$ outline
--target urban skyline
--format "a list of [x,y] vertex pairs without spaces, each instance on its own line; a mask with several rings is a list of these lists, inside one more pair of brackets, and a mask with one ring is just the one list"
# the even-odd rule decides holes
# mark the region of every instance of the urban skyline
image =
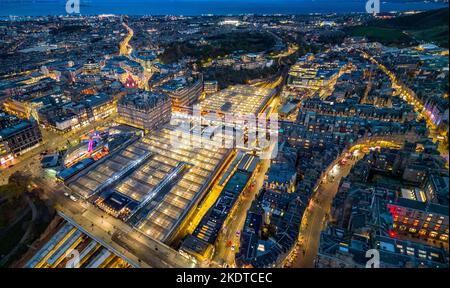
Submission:
[[[21,268],[448,268],[448,203],[449,197],[448,114],[448,2],[420,3],[421,11],[409,10],[408,5],[396,12],[355,10],[340,13],[291,15],[238,13],[241,15],[153,16],[101,14],[83,15],[84,5],[66,7],[66,1],[59,2],[70,16],[11,16],[0,17],[1,52],[0,90],[0,267]],[[365,9],[376,9],[360,1]],[[185,274],[180,281],[190,282]]]

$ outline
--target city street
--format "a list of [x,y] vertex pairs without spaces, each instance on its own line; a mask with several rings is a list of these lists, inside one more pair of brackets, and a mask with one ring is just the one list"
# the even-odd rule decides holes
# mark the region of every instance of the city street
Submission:
[[134,34],[133,30],[124,22],[122,22],[122,25],[126,28],[128,33],[126,37],[120,42],[120,55],[124,55],[127,56],[131,54],[132,48],[129,44],[129,42],[133,36]]
[[421,102],[416,96],[413,90],[412,90],[399,80],[395,73],[389,70],[386,66],[382,64],[373,57],[364,51],[358,50],[362,56],[368,59],[375,64],[390,78],[394,92],[393,96],[397,96],[401,97],[407,102],[414,107],[415,112],[426,121],[429,131],[429,135],[432,139],[434,143],[438,143],[438,150],[446,161],[447,169],[449,164],[449,152],[448,150],[439,139],[442,135],[437,131],[437,127],[433,123],[431,117],[429,113]]
[[[213,261],[219,265],[222,264],[226,264],[231,267],[235,267],[235,255],[239,250],[240,234],[238,235],[242,230],[244,225],[247,213],[251,206],[251,204],[262,187],[264,183],[264,177],[270,165],[270,160],[264,159],[266,160],[261,160],[261,165],[255,177],[255,185],[253,189],[247,192],[248,194],[239,198],[240,203],[239,203],[237,208],[229,220],[226,226],[219,235],[215,246],[216,250]],[[234,247],[234,251],[227,245],[230,240]]]
[[313,195],[307,208],[303,216],[297,246],[294,252],[288,257],[287,261],[291,260],[292,264],[287,266],[295,268],[310,268],[314,267],[314,260],[318,252],[321,231],[324,229],[330,214],[332,202],[338,190],[341,179],[347,176],[355,164],[365,156],[364,151],[370,151],[369,148],[377,146],[398,149],[405,140],[406,136],[399,136],[393,135],[361,139],[359,143],[355,143],[348,151],[356,153],[355,158],[348,158],[345,165],[338,164],[345,156],[346,152],[342,153],[325,172],[316,191]]
[[314,267],[314,260],[318,252],[320,240],[320,235],[326,223],[331,207],[332,202],[338,190],[340,181],[343,177],[347,176],[353,166],[358,160],[349,160],[346,165],[342,166],[336,165],[322,178],[322,181],[310,202],[302,219],[299,237],[298,254],[291,267],[298,268],[310,268]]

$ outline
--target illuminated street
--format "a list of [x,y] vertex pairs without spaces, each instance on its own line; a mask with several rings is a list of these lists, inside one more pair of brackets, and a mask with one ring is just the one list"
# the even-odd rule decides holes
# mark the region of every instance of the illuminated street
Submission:
[[[255,177],[255,182],[254,186],[245,196],[241,196],[238,209],[231,215],[228,224],[224,227],[219,235],[216,247],[216,250],[213,261],[222,266],[225,264],[231,267],[235,267],[235,254],[239,249],[239,236],[245,221],[247,211],[250,207],[252,201],[263,186],[265,173],[269,167],[270,161],[268,160],[262,160],[260,165],[261,165]],[[231,248],[227,243],[231,240],[234,251]]]
[[120,55],[124,55],[126,56],[130,55],[132,51],[132,47],[129,44],[130,41],[134,34],[133,30],[124,22],[122,24],[127,30],[127,34],[124,39],[120,42]]
[[447,168],[449,164],[449,156],[448,151],[440,141],[442,136],[437,130],[430,117],[425,108],[415,96],[415,93],[408,87],[404,84],[399,81],[396,76],[394,72],[388,70],[386,67],[364,51],[360,51],[364,57],[368,58],[379,67],[382,71],[388,75],[391,81],[394,91],[393,96],[398,96],[405,100],[413,106],[415,111],[419,114],[419,117],[425,119],[430,132],[430,135],[434,142],[439,143],[439,151],[443,157],[447,160]]
[[358,160],[350,160],[346,166],[337,166],[337,165],[322,178],[321,183],[310,202],[308,207],[302,219],[302,223],[300,229],[298,252],[296,259],[291,266],[294,268],[314,268],[314,260],[317,254],[320,236],[321,233],[328,220],[328,217],[333,199],[338,189],[341,179],[347,175],[351,169],[352,165]]
[[356,153],[355,158],[348,159],[345,165],[339,164],[344,157],[345,159],[345,153],[341,154],[333,163],[336,163],[325,171],[316,190],[302,219],[296,252],[289,257],[295,259],[288,267],[297,268],[313,268],[319,245],[320,234],[326,226],[330,216],[331,205],[341,183],[341,179],[347,176],[352,168],[364,155],[363,151],[369,151],[369,147],[374,147],[378,145],[381,147],[391,147],[398,150],[398,143],[401,143],[402,137],[394,137],[395,141],[394,144],[388,137],[385,142],[383,139],[374,141],[374,140],[361,141],[362,145],[356,145],[347,150]]

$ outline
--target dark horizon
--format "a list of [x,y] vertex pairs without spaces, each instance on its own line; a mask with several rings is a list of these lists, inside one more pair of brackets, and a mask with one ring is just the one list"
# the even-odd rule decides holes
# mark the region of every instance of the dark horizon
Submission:
[[[272,0],[233,0],[229,1],[219,0],[210,1],[200,0],[174,0],[170,1],[156,0],[131,0],[127,1],[115,0],[106,1],[102,0],[80,0],[80,14],[70,14],[83,16],[90,15],[108,14],[138,16],[149,15],[158,16],[169,15],[198,16],[211,14],[216,15],[240,15],[244,14],[271,15],[277,14],[290,15],[321,14],[336,13],[340,14],[353,13],[365,13],[365,0],[346,0],[335,2],[324,0],[284,0],[280,1]],[[69,14],[65,11],[65,0],[44,1],[38,0],[33,1],[29,0],[2,0],[0,4],[1,16],[56,16]],[[449,6],[444,3],[433,3],[421,1],[400,1],[390,0],[381,3],[381,12],[420,10],[430,10]]]

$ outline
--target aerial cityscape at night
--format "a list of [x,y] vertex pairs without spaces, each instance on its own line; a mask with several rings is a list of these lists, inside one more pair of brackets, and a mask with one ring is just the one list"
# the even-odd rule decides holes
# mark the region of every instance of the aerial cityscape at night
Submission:
[[[449,66],[449,1],[305,0],[160,1],[52,0],[46,1],[0,0],[0,268],[445,268],[449,268]],[[184,274],[177,282],[213,281]],[[267,273],[262,280],[270,283]]]

